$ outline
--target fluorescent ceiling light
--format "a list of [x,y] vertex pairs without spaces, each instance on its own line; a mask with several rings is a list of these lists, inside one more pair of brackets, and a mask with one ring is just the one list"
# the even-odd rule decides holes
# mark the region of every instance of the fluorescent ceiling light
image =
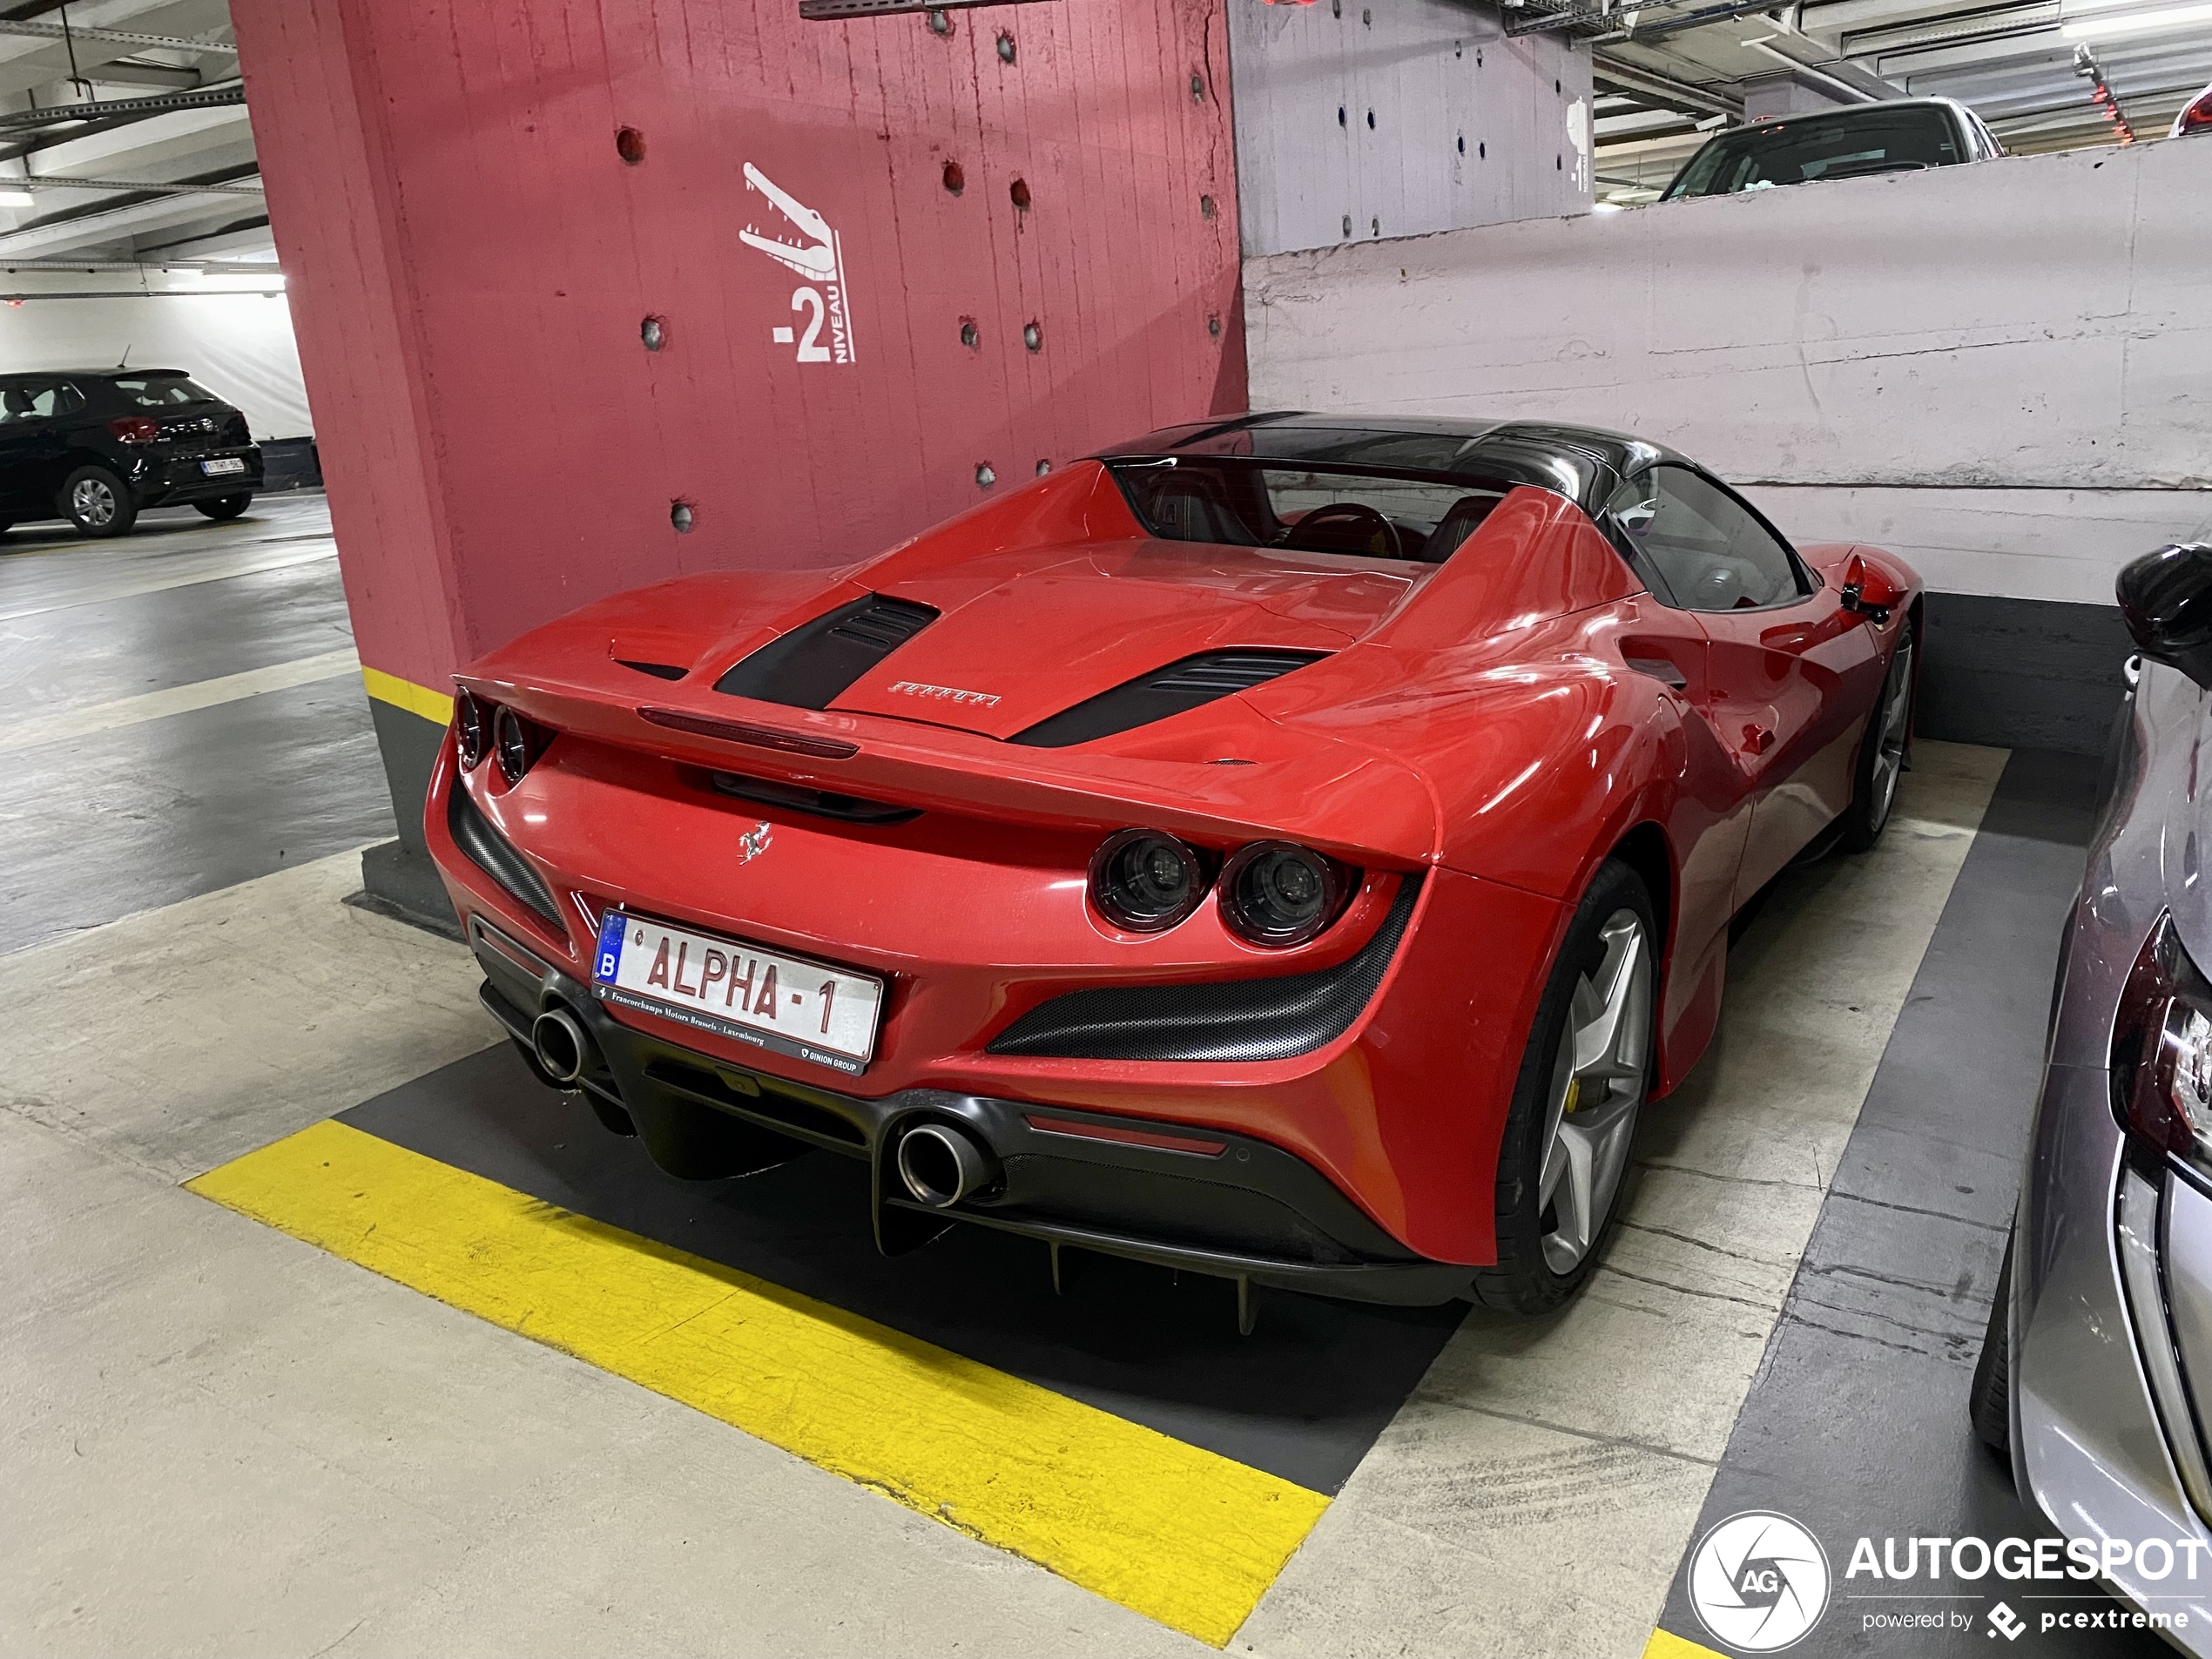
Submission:
[[0,206],[26,206],[35,205],[36,197],[33,192],[26,189],[0,187]]
[[2162,8],[2153,11],[2101,16],[2062,24],[2061,37],[2070,40],[2088,40],[2212,24],[2212,3]]

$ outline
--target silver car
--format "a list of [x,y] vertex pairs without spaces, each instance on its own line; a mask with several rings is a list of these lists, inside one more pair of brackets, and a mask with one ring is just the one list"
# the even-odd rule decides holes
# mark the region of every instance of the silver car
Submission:
[[1972,1397],[1976,1433],[2009,1458],[2022,1501],[2067,1538],[2077,1581],[2047,1588],[2086,1592],[2087,1577],[2156,1621],[2170,1641],[2191,1652],[2212,1656],[2212,1484],[2205,1432],[2212,1403],[2212,545],[2202,540],[2167,547],[2129,565],[2117,584],[2123,617],[2141,651],[2107,758],[2102,803],[2060,957],[2043,1086],[2013,1229]]

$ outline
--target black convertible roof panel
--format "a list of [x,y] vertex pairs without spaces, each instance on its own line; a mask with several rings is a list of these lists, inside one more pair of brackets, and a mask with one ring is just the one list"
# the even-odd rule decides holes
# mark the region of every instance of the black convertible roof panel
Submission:
[[1605,429],[1546,422],[1419,417],[1374,417],[1305,412],[1271,412],[1162,429],[1099,452],[1096,458],[1108,461],[1187,455],[1377,469],[1438,477],[1534,485],[1565,496],[1594,514],[1628,474],[1656,462],[1683,459],[1662,446]]

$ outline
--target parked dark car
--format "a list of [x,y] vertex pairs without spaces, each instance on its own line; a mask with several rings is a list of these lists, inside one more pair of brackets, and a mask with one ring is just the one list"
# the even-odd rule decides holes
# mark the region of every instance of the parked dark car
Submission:
[[1964,164],[2001,157],[2004,149],[1980,118],[1955,99],[1931,98],[1892,100],[1760,120],[1717,135],[1699,149],[1669,185],[1662,199],[1730,193],[1793,184]]
[[115,536],[129,530],[140,510],[155,506],[191,504],[212,520],[233,519],[244,512],[263,482],[263,462],[243,414],[174,368],[112,368],[0,374],[0,530],[20,522],[65,517],[84,536]]

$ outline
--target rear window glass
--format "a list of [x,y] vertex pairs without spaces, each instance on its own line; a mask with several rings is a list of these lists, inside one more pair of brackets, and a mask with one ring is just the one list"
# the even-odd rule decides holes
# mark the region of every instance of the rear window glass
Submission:
[[1406,477],[1348,468],[1271,467],[1223,457],[1182,455],[1172,461],[1113,462],[1112,470],[1148,532],[1159,539],[1436,563],[1448,557],[1480,523],[1506,492],[1461,480]]
[[194,402],[214,401],[214,395],[183,374],[152,374],[137,376],[118,376],[111,381],[126,402],[139,408],[161,408]]
[[1923,107],[1885,111],[1876,107],[1848,116],[1748,127],[1717,138],[1699,151],[1667,192],[1668,199],[1729,193],[1809,181],[1947,165],[1965,161],[1952,120],[1943,110]]

